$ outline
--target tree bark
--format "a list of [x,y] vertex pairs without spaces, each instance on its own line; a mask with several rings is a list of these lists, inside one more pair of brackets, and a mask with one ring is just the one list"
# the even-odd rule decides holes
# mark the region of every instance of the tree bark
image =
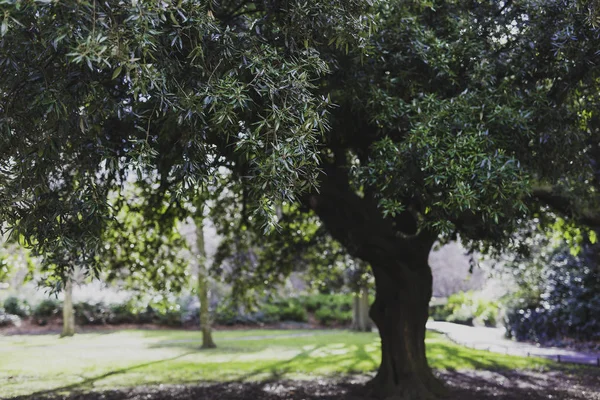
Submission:
[[217,347],[213,340],[210,314],[209,307],[209,296],[208,281],[204,270],[198,274],[198,296],[200,303],[200,322],[202,333],[202,348],[215,348]]
[[376,297],[370,311],[371,318],[378,328],[381,339],[381,349],[382,361],[375,377],[370,384],[373,393],[381,398],[409,400],[426,400],[435,399],[444,394],[444,387],[434,376],[427,362],[425,350],[425,327],[428,317],[428,306],[432,292],[432,275],[427,259],[437,235],[429,231],[414,232],[415,221],[404,223],[411,218],[396,219],[384,218],[375,201],[358,195],[349,187],[343,171],[339,174],[335,168],[329,168],[320,185],[320,192],[311,194],[305,201],[316,213],[334,238],[341,242],[351,255],[370,263],[375,279]]
[[432,281],[431,272],[425,260],[422,264],[407,268],[400,267],[410,278],[400,281],[381,266],[373,265],[376,285],[376,298],[370,310],[371,317],[378,328],[381,340],[381,354],[382,360],[377,373],[371,384],[374,391],[379,397],[399,399],[418,399],[422,400],[435,399],[444,394],[443,386],[434,376],[428,365],[425,346],[426,323],[428,318],[428,307],[432,291]]
[[[206,264],[206,255],[203,226],[203,218],[195,218],[197,247],[198,255],[197,254],[198,264],[198,273],[197,277],[198,281],[197,294],[200,305],[199,315],[200,321],[200,325],[202,332],[202,348],[215,348],[217,347],[212,338],[212,332],[209,305],[209,293],[208,280]],[[202,212],[200,208],[200,213]]]
[[353,330],[363,332],[371,332],[372,326],[369,310],[369,291],[365,284],[359,288],[358,293],[355,293],[353,305]]
[[64,291],[63,314],[63,328],[60,337],[69,337],[75,335],[75,320],[73,304],[72,293],[72,281],[69,277],[65,285]]

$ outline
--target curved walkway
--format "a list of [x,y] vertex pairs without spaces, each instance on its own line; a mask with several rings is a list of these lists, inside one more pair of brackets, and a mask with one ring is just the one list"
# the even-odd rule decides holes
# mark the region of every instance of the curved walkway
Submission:
[[505,330],[501,328],[474,327],[446,322],[434,321],[427,322],[427,329],[441,333],[447,336],[450,340],[467,347],[499,353],[522,356],[531,356],[547,358],[555,361],[600,366],[600,353],[574,351],[566,349],[551,347],[541,347],[530,343],[513,341],[505,338],[504,335]]

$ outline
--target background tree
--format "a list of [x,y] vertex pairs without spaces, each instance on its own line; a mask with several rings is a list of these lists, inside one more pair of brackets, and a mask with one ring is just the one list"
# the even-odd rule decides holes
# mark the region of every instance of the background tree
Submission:
[[370,289],[372,285],[370,281],[371,276],[368,270],[368,265],[357,259],[354,263],[354,268],[350,268],[351,273],[350,280],[351,278],[350,284],[353,290],[354,295],[353,304],[353,314],[352,329],[357,331],[368,332],[372,331],[372,325],[369,313],[370,304],[369,295]]
[[69,337],[75,335],[75,316],[73,304],[73,282],[71,277],[68,277],[63,290],[64,295],[63,306],[63,314],[62,312],[63,326],[62,331],[60,337]]
[[[280,280],[291,263],[273,264],[275,234],[263,240],[264,228],[278,225],[292,244],[310,245],[317,237],[330,237],[343,246],[345,252],[372,265],[377,295],[370,312],[382,338],[382,363],[372,384],[379,395],[410,399],[431,399],[443,391],[426,363],[424,341],[432,278],[427,258],[434,241],[458,234],[470,247],[501,248],[533,211],[542,213],[557,195],[584,206],[595,176],[591,163],[596,135],[598,35],[576,2],[383,1],[273,2],[232,0],[215,3],[94,2],[2,3],[0,61],[0,217],[44,257],[52,257],[64,237],[92,269],[99,266],[100,237],[110,227],[108,194],[131,166],[142,176],[157,176],[153,190],[178,198],[191,198],[214,181],[221,167],[230,172],[216,184],[231,217],[219,227],[237,251],[230,253],[242,281],[258,275],[264,284]],[[574,217],[585,216],[588,206],[569,208]],[[258,250],[252,247],[259,237],[263,242]]]
[[162,294],[179,293],[188,283],[189,278],[188,263],[183,253],[188,247],[184,237],[179,232],[177,223],[180,219],[180,211],[173,201],[162,193],[154,193],[150,189],[155,182],[147,178],[130,184],[111,194],[111,208],[114,212],[114,218],[109,221],[102,237],[103,247],[98,250],[96,262],[102,266],[102,279],[109,283],[113,283],[139,294],[150,292]]
[[216,346],[212,337],[212,333],[209,297],[210,295],[208,270],[204,231],[204,205],[201,201],[197,201],[195,207],[196,209],[193,218],[195,227],[197,252],[196,257],[198,262],[197,285],[197,295],[200,305],[199,313],[200,321],[200,327],[202,331],[202,348],[215,348]]

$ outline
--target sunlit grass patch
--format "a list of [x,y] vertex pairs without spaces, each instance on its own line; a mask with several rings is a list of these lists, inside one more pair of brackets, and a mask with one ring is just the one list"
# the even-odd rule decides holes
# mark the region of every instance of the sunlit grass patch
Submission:
[[[51,335],[0,337],[0,397],[5,398],[51,390],[89,390],[163,383],[195,383],[203,381],[260,380],[268,378],[284,378],[305,379],[320,376],[327,376],[373,372],[380,361],[380,344],[377,334],[340,331],[263,331],[259,330],[216,332],[217,349],[202,350],[200,331],[151,331],[129,330],[96,334],[83,334],[63,340]],[[469,349],[452,343],[439,334],[429,333],[427,340],[427,354],[433,369],[502,369],[539,368],[551,363],[541,359],[515,357]]]

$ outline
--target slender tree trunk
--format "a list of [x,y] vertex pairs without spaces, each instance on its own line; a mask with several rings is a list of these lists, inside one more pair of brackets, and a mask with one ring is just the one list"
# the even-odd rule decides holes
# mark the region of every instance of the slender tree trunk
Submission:
[[202,333],[202,348],[216,348],[216,345],[213,340],[210,314],[209,307],[209,296],[208,281],[206,277],[205,271],[203,272],[199,272],[198,277],[198,296],[200,303],[200,322]]
[[355,293],[353,307],[353,330],[364,332],[370,332],[372,328],[371,320],[369,312],[369,291],[367,285],[360,286],[359,292]]
[[203,218],[195,218],[198,253],[198,283],[197,294],[200,305],[200,324],[202,332],[202,348],[216,348],[216,344],[213,342],[209,304],[209,292],[206,262],[206,254],[203,227]]
[[360,331],[360,297],[359,293],[354,293],[353,298],[353,305],[352,309],[353,313],[352,326],[352,330],[356,331]]
[[60,337],[69,337],[75,335],[75,320],[73,304],[72,293],[72,281],[69,277],[65,285],[64,291],[63,314],[63,328]]

